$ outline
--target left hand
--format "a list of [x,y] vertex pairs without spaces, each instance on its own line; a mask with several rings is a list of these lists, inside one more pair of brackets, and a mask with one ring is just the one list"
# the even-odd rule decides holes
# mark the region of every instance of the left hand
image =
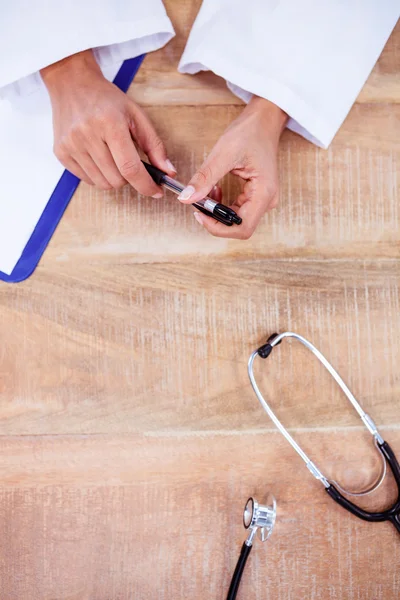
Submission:
[[243,179],[245,183],[242,191],[231,206],[243,220],[241,225],[228,227],[199,212],[195,212],[195,217],[211,235],[227,238],[249,239],[254,232],[262,217],[267,211],[278,206],[278,181],[277,156],[280,137],[285,127],[288,117],[279,107],[264,99],[254,96],[238,118],[226,130],[216,144],[210,154],[179,197],[181,202],[189,204],[210,195],[220,203],[223,199],[217,184],[220,179],[229,172]]

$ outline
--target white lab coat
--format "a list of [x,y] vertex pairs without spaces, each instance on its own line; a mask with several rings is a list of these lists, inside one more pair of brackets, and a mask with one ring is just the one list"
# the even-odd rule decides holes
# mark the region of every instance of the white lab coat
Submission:
[[[179,66],[180,71],[193,74],[201,70],[211,70],[226,79],[231,90],[247,102],[253,93],[264,97],[278,105],[290,115],[288,127],[321,146],[327,147],[346,116],[376,61],[400,14],[400,0],[204,0],[194,25]],[[22,0],[12,0],[2,11],[0,26],[0,95],[9,97],[13,94],[30,94],[35,87],[42,85],[38,70],[64,57],[88,48],[95,48],[98,61],[103,65],[161,48],[175,33],[161,0],[35,0],[34,8]]]
[[[288,127],[322,147],[328,146],[352,105],[381,51],[399,16],[399,0],[204,0],[178,68],[183,72],[192,73],[208,69],[225,78],[231,90],[247,102],[254,93],[273,102],[289,113]],[[161,0],[35,0],[34,4],[23,0],[10,0],[1,7],[0,26],[0,172],[2,187],[0,202],[0,271],[10,274],[21,255],[63,171],[52,152],[52,123],[49,97],[39,74],[40,69],[76,52],[92,48],[105,76],[112,80],[123,60],[163,47],[173,36],[174,31]]]

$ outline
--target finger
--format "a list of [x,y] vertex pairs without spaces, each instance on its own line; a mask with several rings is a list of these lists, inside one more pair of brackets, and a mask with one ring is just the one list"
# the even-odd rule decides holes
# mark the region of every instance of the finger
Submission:
[[272,193],[270,183],[261,179],[252,179],[245,183],[243,193],[238,198],[236,202],[240,207],[237,213],[241,216],[244,226],[241,232],[241,239],[248,239],[253,234],[269,207]]
[[104,176],[99,169],[91,157],[88,152],[79,152],[72,157],[75,161],[87,175],[97,188],[104,190],[108,190],[112,189],[112,186],[108,180]]
[[[225,238],[244,240],[248,240],[254,232],[255,229],[249,227],[242,221],[242,225],[233,225],[230,227],[218,222],[202,213],[197,212],[195,215],[196,220],[212,235],[216,237]],[[239,210],[236,210],[237,214],[241,214]]]
[[249,231],[246,225],[243,221],[241,206],[237,200],[231,207],[238,215],[242,217],[242,224],[238,226],[235,224],[231,226],[228,226],[200,212],[195,211],[194,215],[197,221],[212,235],[216,237],[236,239],[248,239],[251,235],[252,231]]
[[94,182],[90,178],[77,162],[71,157],[69,156],[60,161],[65,168],[81,180],[88,184],[93,186]]
[[88,149],[92,158],[97,167],[114,189],[118,189],[127,184],[127,180],[122,177],[107,145],[104,141],[100,140],[92,147]]
[[234,230],[236,230],[239,226],[234,225],[232,226],[227,226],[217,221],[211,217],[207,216],[203,213],[196,211],[194,213],[194,217],[198,223],[202,226],[212,235],[216,237],[227,238],[235,238],[239,237],[238,232]]
[[276,181],[262,177],[257,177],[247,181],[244,186],[243,193],[247,199],[260,206],[260,210],[266,212],[277,207],[279,196],[279,189]]
[[133,119],[130,126],[131,134],[139,146],[146,154],[149,158],[150,162],[157,167],[172,176],[176,174],[177,170],[167,156],[167,152],[163,143],[152,123],[144,111],[143,111],[133,104],[132,109],[132,115]]
[[208,195],[210,191],[220,180],[226,174],[235,167],[234,161],[230,154],[229,148],[225,148],[225,145],[217,144],[200,168],[192,178],[189,183],[177,198],[184,203],[192,203],[203,198]]
[[115,137],[108,141],[109,149],[121,176],[127,181],[141,194],[158,198],[163,197],[162,189],[157,186],[144,167],[139,157],[128,128],[119,131]]
[[222,194],[222,190],[220,186],[219,185],[215,185],[209,193],[208,196],[217,202],[220,203],[222,200],[223,195]]
[[239,209],[246,201],[247,203],[248,199],[244,193],[242,193],[236,198],[235,203],[235,204]]
[[239,195],[236,201],[231,207],[242,219],[242,224],[238,226],[234,225],[232,227],[228,227],[201,213],[195,215],[196,220],[211,234],[218,237],[247,240],[252,236],[259,223],[267,209],[268,203],[268,199],[265,195],[263,182],[262,184],[254,180],[251,182],[247,182],[243,193]]

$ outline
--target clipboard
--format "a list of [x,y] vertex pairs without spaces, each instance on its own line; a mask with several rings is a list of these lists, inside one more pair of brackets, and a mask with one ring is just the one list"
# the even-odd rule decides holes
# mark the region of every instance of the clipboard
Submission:
[[[26,279],[34,272],[64,213],[81,180],[67,170],[65,170],[58,182],[31,236],[27,243],[19,260],[9,276],[0,270],[0,280],[9,283],[17,283]],[[145,54],[124,61],[113,81],[116,86],[126,93],[143,61]]]

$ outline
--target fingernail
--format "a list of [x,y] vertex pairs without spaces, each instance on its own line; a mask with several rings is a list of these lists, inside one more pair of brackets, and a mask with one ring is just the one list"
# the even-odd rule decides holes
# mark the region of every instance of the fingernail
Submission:
[[174,171],[176,174],[177,170],[169,159],[166,159],[165,163],[168,169]]
[[188,200],[194,194],[195,190],[195,189],[192,185],[188,185],[190,186],[185,187],[178,197],[178,200]]
[[161,193],[157,193],[153,195],[152,198],[159,199],[163,197],[163,194]]
[[194,212],[193,214],[194,218],[198,221],[199,224],[203,225],[203,219],[201,213],[197,212]]

